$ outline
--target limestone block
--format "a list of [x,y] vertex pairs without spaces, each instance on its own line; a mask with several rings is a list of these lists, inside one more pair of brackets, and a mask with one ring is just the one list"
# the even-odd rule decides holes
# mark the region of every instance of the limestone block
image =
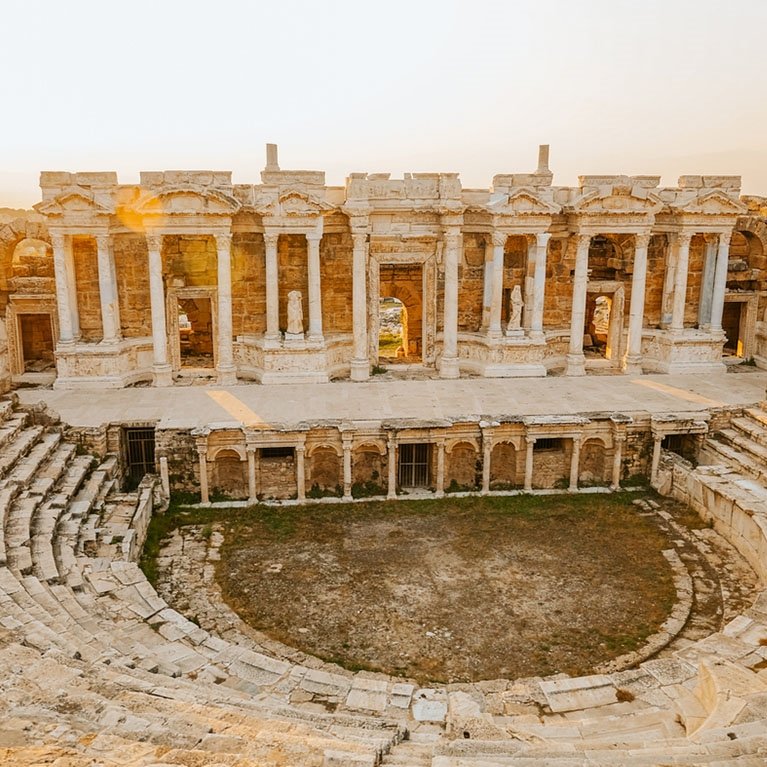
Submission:
[[412,706],[412,714],[415,720],[421,722],[444,722],[447,715],[447,691],[428,688],[422,688],[415,694]]

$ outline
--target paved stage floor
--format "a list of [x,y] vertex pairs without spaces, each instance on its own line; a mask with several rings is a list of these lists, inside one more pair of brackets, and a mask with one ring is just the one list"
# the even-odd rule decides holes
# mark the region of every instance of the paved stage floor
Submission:
[[283,427],[304,422],[338,420],[375,422],[392,419],[453,419],[464,416],[539,415],[608,412],[634,413],[689,412],[724,406],[752,404],[765,398],[767,371],[741,367],[737,372],[702,375],[673,375],[607,376],[487,379],[372,381],[363,383],[337,382],[325,384],[287,385],[242,384],[228,387],[206,386],[160,388],[142,387],[115,390],[61,391],[46,389],[19,389],[18,394],[22,404],[46,403],[73,427],[92,427],[108,422],[155,421],[163,428],[191,428],[212,424],[278,425]]

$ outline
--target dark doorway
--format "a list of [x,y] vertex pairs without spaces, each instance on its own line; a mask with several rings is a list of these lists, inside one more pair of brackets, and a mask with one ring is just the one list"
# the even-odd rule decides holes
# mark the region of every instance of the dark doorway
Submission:
[[211,302],[209,298],[201,298],[186,298],[178,300],[179,324],[179,335],[181,366],[188,368],[214,368],[213,343],[213,328]]
[[399,448],[398,483],[400,487],[409,487],[413,488],[428,487],[429,481],[429,468],[430,446],[427,442],[417,444],[402,444]]
[[725,302],[722,320],[722,327],[726,336],[724,347],[725,353],[737,356],[743,356],[743,346],[741,334],[741,316],[743,307],[747,305],[743,302]]
[[125,477],[125,489],[130,491],[136,488],[146,473],[155,473],[155,429],[150,427],[130,427],[123,430],[123,442],[126,468]]
[[24,372],[40,372],[52,368],[54,364],[54,348],[52,327],[50,315],[45,313],[21,314],[18,317],[22,345],[23,365]]

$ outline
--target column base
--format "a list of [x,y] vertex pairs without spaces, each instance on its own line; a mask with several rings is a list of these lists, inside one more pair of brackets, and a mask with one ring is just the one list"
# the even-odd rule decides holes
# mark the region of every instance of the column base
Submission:
[[568,492],[573,493],[579,492],[578,491],[578,485],[576,484],[575,486],[571,485],[568,488]]
[[363,358],[361,359],[352,359],[350,369],[350,377],[352,381],[365,381],[369,379],[370,375],[370,363],[368,359]]
[[224,386],[235,385],[237,382],[236,368],[232,365],[222,366],[217,369],[218,377],[217,384]]
[[456,357],[441,357],[439,368],[440,377],[447,379],[456,379],[460,377],[460,372],[458,358]]
[[585,364],[585,356],[581,353],[579,354],[568,354],[566,358],[566,368],[565,375],[570,376],[582,376],[586,375]]
[[397,498],[397,496],[396,491],[394,492],[387,492],[387,497],[386,495],[387,500],[392,500]]
[[622,369],[624,374],[631,375],[639,375],[643,373],[641,361],[641,356],[635,356],[627,356],[623,361]]
[[158,387],[168,387],[173,385],[172,368],[168,363],[163,365],[154,365],[152,369],[153,377],[153,386]]

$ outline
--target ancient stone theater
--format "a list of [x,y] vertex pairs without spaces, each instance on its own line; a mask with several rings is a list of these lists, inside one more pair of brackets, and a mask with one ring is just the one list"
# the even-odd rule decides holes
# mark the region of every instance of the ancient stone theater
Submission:
[[[260,183],[234,183],[229,171],[150,171],[125,184],[112,172],[43,172],[34,211],[0,210],[0,623],[0,759],[6,765],[243,767],[247,765],[493,767],[512,765],[764,765],[767,757],[767,197],[742,196],[740,176],[683,175],[674,186],[661,186],[659,176],[583,175],[574,187],[556,186],[544,144],[533,172],[497,173],[487,188],[464,188],[457,173],[351,173],[343,186],[327,186],[324,171],[282,170],[275,145],[268,144]],[[676,597],[664,623],[644,643],[578,677],[562,673],[449,684],[348,667],[272,640],[250,627],[223,602],[214,574],[227,529],[219,525],[168,548],[157,560],[171,575],[150,582],[137,564],[156,520],[183,500],[191,510],[327,508],[378,498],[392,508],[404,500],[530,497],[632,497],[636,514],[661,526],[670,538],[665,556]],[[666,500],[690,511],[685,525],[663,509]]]

